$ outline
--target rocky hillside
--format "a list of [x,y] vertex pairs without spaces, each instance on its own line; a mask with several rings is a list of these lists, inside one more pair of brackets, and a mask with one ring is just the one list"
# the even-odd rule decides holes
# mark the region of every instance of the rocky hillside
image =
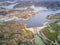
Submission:
[[[0,7],[2,4],[4,6],[14,5],[14,8],[21,8],[21,7],[30,7],[31,5],[35,5],[35,6],[42,7],[42,6],[48,8],[48,9],[57,10],[58,9],[59,10],[60,9],[60,1],[59,0],[57,1],[56,0],[51,0],[49,1],[49,0],[46,0],[46,1],[43,0],[43,1],[42,0],[37,0],[37,1],[29,1],[28,0],[26,1],[24,0],[24,1],[21,1],[21,0],[14,2],[11,3],[11,2],[0,2]],[[14,5],[15,3],[16,5]],[[3,8],[2,6],[1,8]],[[16,3],[17,3],[17,4]]]
[[11,22],[0,23],[0,45],[32,45],[31,41],[34,37],[32,32],[26,29],[25,25],[18,23],[19,22],[9,21]]
[[46,18],[50,20],[53,19],[60,19],[60,13],[58,13],[54,15],[48,15]]
[[[1,2],[0,1],[0,6],[2,6],[3,4],[3,7],[1,7],[0,8],[4,8],[4,7],[5,6],[9,6],[14,5],[13,7],[15,8],[19,8],[24,7],[22,8],[26,7],[30,7],[32,5],[40,7],[45,7],[49,9],[55,10],[59,10],[60,8],[60,1],[58,0],[59,1],[53,0],[44,0],[46,1],[42,0],[32,1],[26,0],[28,1],[22,0],[24,1],[19,0],[14,2],[13,1],[11,2],[3,2],[5,1]],[[9,0],[7,0],[7,1],[8,1]],[[16,4],[17,5],[15,5],[15,4]]]
[[19,19],[27,19],[27,20],[32,16],[36,14],[37,13],[33,11],[33,9],[20,10],[12,10],[0,9],[0,19],[4,17],[13,18],[13,17],[17,17]]

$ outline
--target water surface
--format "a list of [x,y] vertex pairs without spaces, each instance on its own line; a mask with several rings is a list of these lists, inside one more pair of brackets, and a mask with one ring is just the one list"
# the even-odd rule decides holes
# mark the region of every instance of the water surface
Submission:
[[38,14],[34,16],[33,16],[29,19],[25,21],[26,20],[20,20],[21,23],[26,24],[27,24],[28,29],[29,28],[33,27],[37,27],[44,26],[42,25],[46,22],[48,22],[48,20],[46,20],[46,18],[48,15],[57,14],[55,13],[60,13],[60,10],[55,10],[57,11],[51,11],[41,12]]

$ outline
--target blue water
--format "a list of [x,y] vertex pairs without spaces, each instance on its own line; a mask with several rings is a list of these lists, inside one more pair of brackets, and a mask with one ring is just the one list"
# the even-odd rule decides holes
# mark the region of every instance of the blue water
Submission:
[[52,11],[42,12],[36,15],[31,17],[30,19],[25,21],[26,20],[22,20],[18,21],[21,22],[23,24],[27,24],[27,28],[36,27],[44,26],[42,25],[46,22],[48,22],[48,20],[46,20],[46,18],[48,15],[57,14],[55,13],[60,13],[60,10],[56,10],[58,11]]

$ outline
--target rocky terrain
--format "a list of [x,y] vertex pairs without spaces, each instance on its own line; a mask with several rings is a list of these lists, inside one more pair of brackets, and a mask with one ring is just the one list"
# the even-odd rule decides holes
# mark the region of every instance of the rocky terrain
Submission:
[[[36,6],[36,7],[45,7],[49,9],[52,9],[52,10],[60,10],[60,1],[41,1],[41,2],[40,1],[21,1],[19,0],[19,1],[13,2],[12,4],[11,2],[0,2],[0,6],[4,5],[3,6],[9,6],[10,5],[16,4],[16,5],[14,5],[14,8],[29,7],[32,5]],[[3,8],[3,7],[0,7]],[[17,3],[17,4],[16,3]]]
[[4,6],[3,5],[7,6],[13,4],[9,2],[0,2],[0,6]]
[[[51,15],[49,15],[45,18],[49,20],[54,19],[60,19],[60,13],[56,13],[58,14],[54,13],[54,16],[53,13],[54,11],[59,10],[60,10],[60,1],[58,0],[59,1],[53,0],[49,1],[51,0],[44,0],[46,1],[42,0],[14,0],[16,1],[10,0],[11,1],[7,0],[0,0],[0,45],[42,45],[46,44],[47,45],[53,45],[54,44],[55,45],[60,44],[60,20],[54,20],[56,21],[52,20],[53,23],[50,23],[46,21],[46,23],[44,22],[45,20],[44,21],[45,17],[44,19],[45,16],[44,15],[47,13],[42,14],[40,15],[43,15],[39,17],[39,16],[34,17],[34,18],[31,16],[37,15],[35,14],[44,12],[46,11],[48,14],[50,10],[52,12]],[[24,23],[26,24],[23,24],[26,19],[27,23],[31,23],[29,24],[28,25],[32,24],[30,25],[33,25],[34,22],[34,26],[36,26],[36,27],[33,28],[32,26],[32,30],[30,27],[29,29],[25,26],[28,24]],[[43,26],[38,28],[37,26],[36,25],[40,25],[40,21],[42,25],[43,22],[44,25]],[[21,20],[24,22],[20,23],[20,21]],[[32,17],[32,18],[30,21],[27,19],[30,19]],[[2,19],[2,23],[1,21]],[[39,15],[41,14],[38,14]],[[37,20],[36,18],[37,17]],[[16,20],[17,19],[19,20]]]
[[8,22],[0,23],[0,45],[32,45],[32,42],[31,41],[34,37],[33,33],[31,31],[27,30],[25,25],[24,24],[20,24],[19,22],[10,21]]
[[18,19],[22,19],[27,20],[32,16],[36,14],[37,13],[33,11],[33,9],[21,10],[10,10],[6,9],[8,10],[4,9],[0,9],[0,19],[4,17],[6,17],[10,18],[17,17]]
[[60,13],[58,13],[54,15],[52,14],[53,15],[49,15],[46,17],[48,20],[55,19],[60,19]]
[[[60,9],[59,6],[60,8],[60,2],[58,1],[54,2],[56,1],[52,2],[48,2],[50,1],[46,2],[42,1],[44,2],[34,2],[26,1],[28,2],[21,1],[23,2],[20,2],[16,5],[13,7],[16,8],[20,7],[18,8],[23,7],[28,7],[32,5],[34,5],[38,7],[46,7],[46,8],[54,10],[55,9]],[[27,5],[27,3],[28,3],[28,4]]]

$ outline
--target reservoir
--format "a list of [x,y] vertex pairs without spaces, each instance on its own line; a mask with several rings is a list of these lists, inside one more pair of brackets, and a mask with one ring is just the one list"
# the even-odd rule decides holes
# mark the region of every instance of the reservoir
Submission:
[[48,20],[46,20],[46,18],[48,15],[57,14],[55,13],[60,13],[60,10],[53,11],[52,10],[48,11],[43,12],[45,11],[41,12],[40,12],[36,15],[31,17],[30,19],[26,20],[20,20],[18,21],[24,24],[27,24],[27,28],[35,27],[39,27],[44,26],[42,25],[46,22],[48,22]]
[[[31,17],[30,19],[26,20],[18,20],[20,23],[25,24],[26,24],[27,28],[39,27],[43,26],[44,23],[49,21],[45,19],[47,18],[46,17],[49,15],[56,14],[56,13],[60,13],[60,10],[53,10],[55,11],[51,10],[50,10],[45,7],[36,7],[33,5],[29,7],[33,9],[34,9],[34,10],[39,12],[39,13]],[[0,7],[10,9],[15,9],[13,8],[16,4],[18,3],[12,5],[6,6],[0,6]]]

